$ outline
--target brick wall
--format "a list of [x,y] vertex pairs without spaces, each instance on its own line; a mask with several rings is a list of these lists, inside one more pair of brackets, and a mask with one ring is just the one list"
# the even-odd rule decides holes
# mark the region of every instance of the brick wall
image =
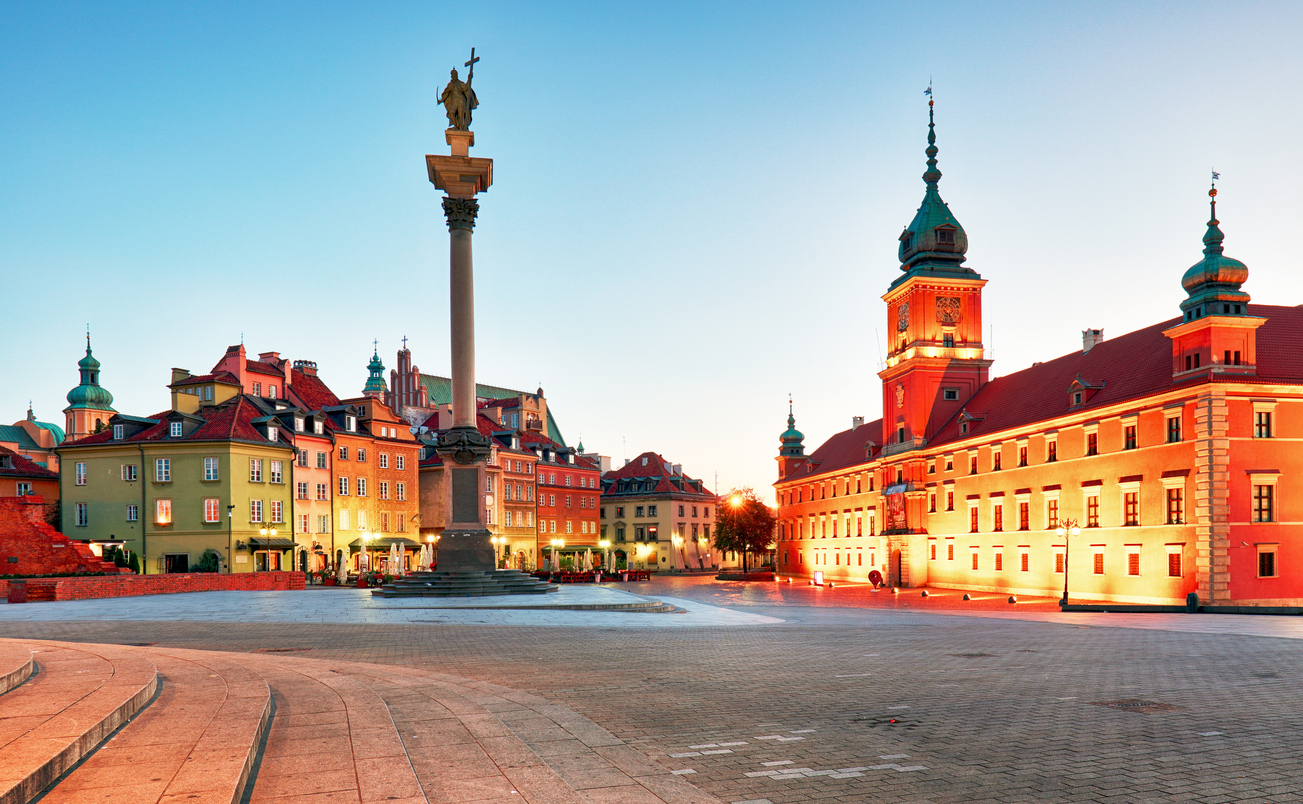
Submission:
[[44,519],[46,508],[44,499],[39,496],[0,497],[0,575],[29,575],[86,572],[129,572],[99,558],[82,542],[71,540],[51,527]]
[[[138,576],[133,574],[113,576],[52,578],[36,578],[26,581],[28,601],[72,600],[210,591],[274,591],[301,590],[305,588],[306,579],[303,572],[285,572],[236,573],[234,574],[196,573]],[[7,599],[10,581],[0,579],[0,601]]]

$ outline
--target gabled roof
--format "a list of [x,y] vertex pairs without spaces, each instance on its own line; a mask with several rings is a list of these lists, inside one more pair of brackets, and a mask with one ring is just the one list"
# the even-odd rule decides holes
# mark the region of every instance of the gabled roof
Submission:
[[0,476],[11,477],[22,477],[36,479],[45,479],[58,480],[59,474],[54,472],[7,448],[0,447],[0,456],[6,456],[8,461],[0,461],[1,465],[8,462],[9,466],[0,466]]
[[[164,411],[149,418],[159,422],[119,441],[114,441],[111,428],[68,445],[73,448],[97,444],[113,443],[208,441],[227,441],[231,440],[267,444],[271,443],[254,424],[255,420],[263,417],[263,413],[251,397],[240,395],[221,405],[201,407],[197,415],[190,415],[185,418],[193,419],[202,417],[204,423],[182,437],[174,438],[169,435],[169,417],[174,415],[174,411]],[[278,431],[277,443],[283,443],[286,437]]]
[[317,410],[340,405],[341,401],[325,384],[319,377],[307,374],[298,369],[293,369],[290,389],[290,394],[294,397],[306,408],[310,410]]
[[683,474],[675,474],[672,465],[658,453],[646,452],[628,462],[625,466],[602,475],[604,496],[625,492],[635,494],[658,493],[674,493],[715,498],[714,494],[706,490],[702,482]]
[[18,444],[22,449],[42,449],[30,436],[22,427],[10,425],[0,425],[0,441]]
[[212,374],[192,376],[172,383],[170,387],[186,386],[190,385],[214,382],[238,386],[240,385],[238,378],[229,372],[225,371],[219,371]]
[[[878,419],[855,428],[836,433],[805,458],[806,462],[797,464],[795,469],[779,482],[799,479],[805,476],[829,472],[864,463],[869,460],[868,453],[870,441],[875,445],[874,454],[880,451],[882,443],[882,420]],[[807,466],[813,467],[807,472]]]
[[284,377],[284,371],[273,365],[259,361],[246,359],[246,371],[282,378]]

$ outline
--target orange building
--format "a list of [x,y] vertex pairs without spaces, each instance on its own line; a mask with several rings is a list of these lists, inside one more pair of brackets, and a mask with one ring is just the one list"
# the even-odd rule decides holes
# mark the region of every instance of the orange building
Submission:
[[981,293],[986,280],[964,265],[967,236],[939,196],[935,138],[930,120],[926,197],[898,245],[902,274],[884,294],[893,336],[882,377],[884,418],[835,434],[808,456],[792,416],[778,454],[779,572],[852,581],[1050,595],[1139,603],[1178,603],[1193,591],[1204,604],[1303,605],[1303,496],[1288,492],[1303,476],[1303,454],[1292,447],[1303,434],[1303,364],[1294,345],[1303,332],[1303,308],[1248,304],[1246,266],[1224,255],[1214,197],[1201,260],[1184,273],[1181,315],[1108,341],[1099,329],[1083,332],[1083,349],[992,380],[981,336]]

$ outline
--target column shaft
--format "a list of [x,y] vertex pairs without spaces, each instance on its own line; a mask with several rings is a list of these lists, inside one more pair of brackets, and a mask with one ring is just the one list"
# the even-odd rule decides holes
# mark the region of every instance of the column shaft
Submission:
[[468,228],[450,228],[450,308],[453,427],[476,428],[476,401],[473,270],[472,257],[472,230]]

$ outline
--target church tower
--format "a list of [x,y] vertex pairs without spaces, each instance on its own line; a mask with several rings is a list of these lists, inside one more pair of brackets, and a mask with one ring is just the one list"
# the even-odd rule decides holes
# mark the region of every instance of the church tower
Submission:
[[803,434],[795,428],[795,421],[790,398],[789,401],[789,416],[787,420],[788,428],[780,437],[780,450],[776,460],[778,461],[779,479],[783,478],[790,474],[795,468],[806,460],[804,452],[803,439]]
[[368,365],[369,375],[363,389],[363,396],[377,399],[384,401],[388,391],[384,378],[384,366],[378,355],[378,344]]
[[68,407],[63,410],[66,416],[66,434],[65,443],[74,441],[100,431],[107,427],[110,419],[116,412],[111,406],[113,395],[99,384],[100,363],[93,355],[88,331],[86,353],[83,359],[79,361],[80,383],[67,394]]
[[1256,329],[1266,322],[1265,318],[1248,314],[1249,294],[1239,289],[1249,276],[1245,263],[1223,255],[1223,236],[1216,214],[1216,186],[1209,190],[1211,212],[1204,238],[1204,257],[1184,274],[1181,283],[1188,296],[1181,304],[1182,323],[1163,332],[1172,340],[1173,380],[1179,380],[1212,374],[1252,375],[1256,373]]
[[937,167],[933,101],[929,99],[929,121],[925,196],[915,216],[900,236],[899,255],[903,275],[894,280],[883,297],[888,309],[889,345],[885,368],[878,374],[883,382],[883,428],[884,454],[890,455],[920,448],[988,381],[990,361],[985,358],[982,340],[981,291],[986,282],[976,271],[963,265],[968,244],[966,234],[941,197],[937,187],[942,174]]

